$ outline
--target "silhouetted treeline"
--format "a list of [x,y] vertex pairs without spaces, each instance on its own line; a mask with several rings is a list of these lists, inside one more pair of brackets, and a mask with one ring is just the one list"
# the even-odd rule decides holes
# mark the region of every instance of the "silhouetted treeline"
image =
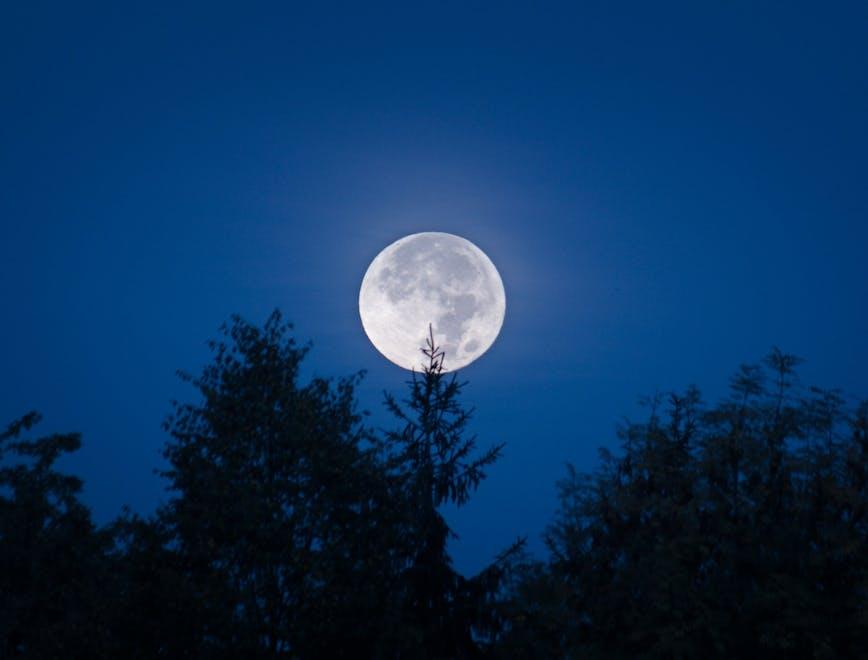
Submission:
[[618,457],[602,451],[602,467],[592,475],[579,475],[572,469],[559,485],[560,507],[545,537],[551,556],[546,563],[526,563],[503,604],[507,626],[501,641],[505,657],[794,658],[868,658],[868,403],[848,412],[838,392],[795,389],[795,359],[775,349],[762,366],[743,366],[732,381],[728,399],[705,408],[695,387],[651,403],[651,417],[643,424],[629,424],[621,431],[622,451]]
[[742,367],[726,400],[706,407],[695,389],[652,402],[648,421],[624,427],[620,454],[603,453],[601,468],[589,476],[570,471],[560,485],[560,504],[546,535],[550,555],[544,562],[525,556],[520,539],[474,577],[455,572],[446,546],[452,532],[440,511],[441,504],[465,504],[502,451],[502,444],[480,452],[465,429],[471,413],[460,402],[462,383],[443,372],[443,354],[429,341],[426,370],[412,379],[405,399],[385,397],[397,425],[392,432],[374,432],[355,407],[356,377],[300,383],[299,367],[306,354],[276,312],[261,328],[234,317],[211,347],[214,358],[198,376],[182,375],[198,393],[193,403],[177,403],[166,422],[169,501],[148,519],[129,513],[99,529],[79,499],[81,481],[56,471],[55,460],[81,446],[76,433],[27,440],[39,416],[28,414],[0,434],[0,658],[320,658],[865,657],[868,646],[868,404],[848,408],[839,394],[795,386],[796,359],[774,350],[762,367]]

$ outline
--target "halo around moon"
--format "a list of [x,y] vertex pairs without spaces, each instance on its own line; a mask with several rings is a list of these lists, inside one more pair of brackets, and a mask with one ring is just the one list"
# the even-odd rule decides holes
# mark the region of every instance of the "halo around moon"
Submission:
[[505,293],[501,277],[491,260],[476,245],[461,237],[443,232],[424,232],[406,236],[389,245],[378,254],[366,271],[359,294],[359,309],[363,328],[373,344],[387,359],[404,368],[420,370],[426,362],[422,352],[431,325],[436,343],[445,353],[444,368],[456,370],[470,364],[488,350],[500,332],[505,314]]

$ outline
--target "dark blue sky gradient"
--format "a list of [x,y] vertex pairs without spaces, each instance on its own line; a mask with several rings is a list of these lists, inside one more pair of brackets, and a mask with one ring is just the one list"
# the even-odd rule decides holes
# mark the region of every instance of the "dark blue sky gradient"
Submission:
[[41,430],[80,430],[85,447],[65,465],[86,479],[85,498],[103,522],[125,505],[146,513],[165,495],[156,475],[169,400],[193,395],[173,374],[177,368],[196,371],[209,357],[204,343],[233,311],[259,323],[277,306],[296,324],[298,337],[315,341],[307,372],[334,376],[369,370],[358,395],[377,425],[388,423],[380,408],[381,390],[401,391],[406,374],[380,356],[364,336],[357,314],[358,287],[368,263],[386,244],[410,232],[430,230],[462,234],[485,250],[500,269],[507,292],[507,319],[492,351],[464,371],[481,445],[507,441],[506,455],[467,506],[450,517],[461,537],[454,549],[458,568],[474,571],[519,534],[529,534],[534,551],[555,507],[555,483],[569,460],[585,471],[597,466],[597,446],[616,447],[615,426],[624,415],[639,416],[638,397],[696,383],[714,400],[740,362],[759,360],[773,344],[804,357],[803,380],[868,395],[868,165],[868,3],[469,3],[330,4],[140,6],[26,2],[0,9],[0,290],[1,422],[36,408],[46,416]]

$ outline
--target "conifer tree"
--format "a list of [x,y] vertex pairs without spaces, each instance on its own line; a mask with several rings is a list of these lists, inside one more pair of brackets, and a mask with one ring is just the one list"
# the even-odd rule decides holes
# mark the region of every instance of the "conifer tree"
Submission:
[[391,394],[386,394],[386,406],[403,426],[386,434],[390,468],[400,499],[406,503],[406,532],[403,540],[406,566],[402,576],[399,605],[402,610],[397,645],[417,657],[446,658],[473,657],[480,652],[479,640],[473,634],[481,635],[494,624],[492,603],[504,568],[524,543],[520,540],[477,576],[467,579],[454,570],[447,548],[448,539],[455,536],[439,509],[445,503],[462,506],[485,477],[485,470],[500,457],[504,445],[500,444],[476,454],[476,437],[465,435],[473,411],[463,407],[459,399],[464,383],[444,370],[445,353],[436,345],[431,326],[423,353],[426,361],[420,374],[414,371],[409,384],[409,398],[401,404]]

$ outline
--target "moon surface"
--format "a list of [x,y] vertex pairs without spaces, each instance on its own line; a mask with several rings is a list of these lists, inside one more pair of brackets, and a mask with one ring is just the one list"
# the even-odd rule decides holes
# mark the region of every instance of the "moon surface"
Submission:
[[435,342],[445,353],[443,366],[447,370],[457,370],[479,358],[492,344],[500,332],[505,314],[505,292],[500,275],[492,262],[477,246],[460,236],[438,232],[424,232],[406,236],[389,245],[378,254],[366,271],[359,294],[359,309],[363,328],[374,346],[390,361],[408,370],[420,370],[428,362],[420,349],[425,348],[430,324],[433,330]]

